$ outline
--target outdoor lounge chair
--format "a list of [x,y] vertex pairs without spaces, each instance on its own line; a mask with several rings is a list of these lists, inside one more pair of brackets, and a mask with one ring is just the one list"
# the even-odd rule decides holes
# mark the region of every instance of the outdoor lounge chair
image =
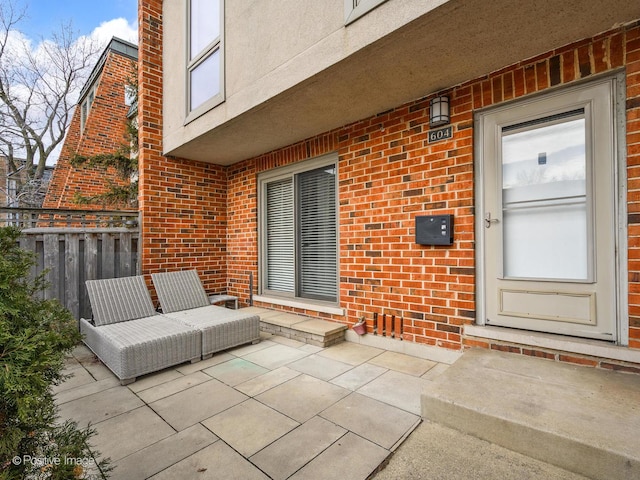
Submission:
[[155,310],[145,282],[142,276],[85,281],[93,312],[93,321],[80,318],[80,330],[83,335],[84,342],[119,379],[123,385],[133,382],[139,376],[189,361],[194,362],[201,359],[201,336],[200,331],[159,314]]
[[258,315],[245,313],[240,310],[232,310],[210,304],[209,298],[204,289],[196,270],[187,270],[152,274],[152,280],[164,315],[200,330],[202,334],[202,354],[204,359],[216,352],[247,343],[257,343],[260,339],[260,319]]

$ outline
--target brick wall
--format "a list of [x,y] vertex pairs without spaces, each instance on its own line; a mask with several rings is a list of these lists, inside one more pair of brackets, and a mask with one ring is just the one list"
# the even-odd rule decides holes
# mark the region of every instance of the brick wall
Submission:
[[101,209],[104,205],[79,205],[74,202],[74,195],[78,193],[87,196],[103,193],[107,189],[105,180],[110,179],[117,183],[122,183],[113,170],[96,167],[74,167],[69,163],[75,154],[91,156],[101,153],[112,153],[128,143],[125,129],[129,107],[125,103],[124,91],[127,80],[134,71],[131,59],[113,51],[109,51],[98,82],[94,101],[85,123],[85,129],[81,130],[81,109],[79,104],[76,108],[62,147],[61,152],[50,182],[43,208],[66,208]]
[[[490,346],[488,342],[461,338],[462,325],[475,322],[474,199],[473,170],[473,114],[475,110],[627,66],[627,142],[629,217],[630,347],[640,348],[640,26],[632,25],[566,46],[444,91],[451,99],[454,139],[428,145],[428,97],[289,147],[229,167],[229,258],[228,267],[230,292],[247,299],[249,271],[257,278],[257,174],[266,170],[334,151],[339,153],[340,242],[340,299],[347,316],[332,319],[353,324],[362,313],[371,323],[373,313],[384,312],[405,316],[405,340],[456,349],[464,345]],[[417,214],[455,214],[455,244],[450,247],[417,246],[414,241],[414,219]]]
[[[258,271],[257,267],[258,249],[257,234],[258,230],[257,223],[258,208],[257,201],[257,177],[258,173],[302,160],[319,156],[337,150],[337,137],[335,131],[304,142],[228,167],[228,230],[227,234],[228,248],[228,289],[230,294],[237,295],[245,305],[249,298],[249,278],[252,273],[254,280],[254,295],[258,290]],[[326,316],[313,311],[298,311],[316,316]],[[345,321],[342,317],[337,321]]]
[[[425,147],[428,124],[428,99],[424,99],[286,148],[229,167],[229,260],[230,292],[244,298],[248,296],[247,283],[238,280],[252,272],[257,280],[257,173],[334,151],[339,152],[340,254],[340,290],[341,306],[346,309],[346,316],[319,315],[341,322],[354,323],[363,313],[371,323],[374,313],[391,313],[405,317],[404,339],[411,341],[459,349],[461,345],[460,330],[463,323],[474,319],[473,179],[472,136],[471,121],[455,120],[458,125],[454,140]],[[456,216],[455,246],[451,247],[428,247],[416,245],[414,239],[414,215],[451,213]],[[312,315],[317,312],[297,310]]]
[[0,156],[0,206],[4,207],[8,205],[11,201],[6,191],[7,185],[7,176],[10,172],[8,161],[5,156]]
[[139,146],[140,193],[139,202],[141,214],[143,243],[141,257],[142,273],[188,269],[197,269],[209,293],[225,291],[227,279],[226,229],[227,225],[227,175],[224,167],[162,156],[162,85],[160,80],[162,76],[162,0],[139,2]]
[[628,235],[629,301],[629,345],[633,348],[640,348],[640,27],[636,27],[627,31],[619,42],[623,44],[618,49],[617,57],[625,57],[627,90],[626,100],[627,118],[627,145]]

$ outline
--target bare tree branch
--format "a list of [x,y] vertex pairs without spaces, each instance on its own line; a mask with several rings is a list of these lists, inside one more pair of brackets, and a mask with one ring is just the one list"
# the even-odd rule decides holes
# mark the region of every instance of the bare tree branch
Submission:
[[35,50],[18,28],[25,17],[26,10],[20,7],[16,0],[0,0],[0,152],[6,157],[11,174],[23,166],[29,171],[28,180],[42,180],[48,159],[64,139],[67,128],[71,120],[79,92],[93,67],[100,45],[86,37],[79,39],[71,23],[62,24],[56,33],[46,40],[41,39]]

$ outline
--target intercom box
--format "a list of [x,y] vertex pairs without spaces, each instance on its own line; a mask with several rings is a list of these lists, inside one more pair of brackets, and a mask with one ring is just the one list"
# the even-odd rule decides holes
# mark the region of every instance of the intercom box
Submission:
[[453,245],[453,236],[454,216],[450,214],[441,215],[415,216],[415,243],[422,245]]

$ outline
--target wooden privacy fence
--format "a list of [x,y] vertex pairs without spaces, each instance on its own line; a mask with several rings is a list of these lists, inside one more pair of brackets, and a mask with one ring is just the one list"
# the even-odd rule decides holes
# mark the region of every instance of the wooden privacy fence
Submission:
[[91,310],[85,286],[85,280],[130,276],[138,274],[138,249],[139,243],[138,212],[108,211],[52,210],[0,208],[0,215],[4,225],[13,225],[21,228],[20,247],[35,253],[36,264],[32,270],[34,276],[46,271],[47,288],[41,293],[44,299],[58,299],[62,305],[69,309],[77,320],[81,317],[90,318]]

